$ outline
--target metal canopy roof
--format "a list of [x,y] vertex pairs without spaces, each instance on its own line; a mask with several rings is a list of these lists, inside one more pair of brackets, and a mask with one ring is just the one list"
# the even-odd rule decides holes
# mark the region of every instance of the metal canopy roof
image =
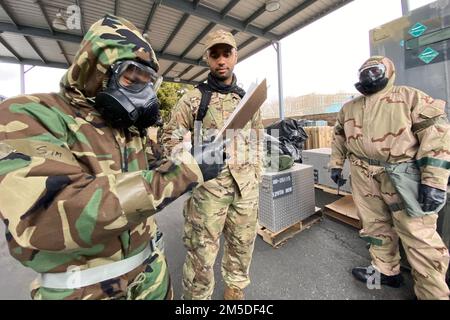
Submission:
[[[90,25],[108,13],[123,17],[134,23],[143,33],[147,33],[161,65],[160,72],[167,81],[177,81],[194,84],[205,80],[208,69],[202,59],[204,38],[208,32],[221,28],[229,31],[235,35],[241,61],[309,24],[348,3],[353,0],[280,0],[280,9],[274,12],[265,11],[265,0],[53,0],[0,0],[0,62],[5,62],[64,68],[71,64],[84,34]],[[70,5],[77,5],[81,10],[81,28],[77,30],[58,31],[51,25],[59,10],[64,13]]]

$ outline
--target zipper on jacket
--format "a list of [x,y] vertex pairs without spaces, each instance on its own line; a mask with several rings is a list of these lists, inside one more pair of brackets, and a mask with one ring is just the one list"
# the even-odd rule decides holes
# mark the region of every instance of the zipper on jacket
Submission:
[[128,153],[126,139],[125,135],[124,134],[125,139],[125,143],[124,146],[121,145],[120,140],[120,133],[117,129],[113,129],[113,137],[119,149],[121,171],[124,172],[128,172]]
[[[128,172],[128,153],[126,139],[126,135],[124,134],[125,139],[125,143],[122,149],[120,141],[121,140],[117,138],[119,137],[120,138],[120,132],[115,130],[113,132],[113,136],[116,143],[119,148],[121,167],[121,171],[124,172]],[[129,254],[130,250],[131,242],[131,230],[126,230],[122,232],[123,233],[119,236],[119,240],[121,244],[123,253],[123,258],[127,258]]]
[[123,164],[122,171],[124,172],[128,172],[128,152],[126,143],[125,143],[123,155]]
[[366,156],[371,159],[373,155],[371,141],[371,129],[370,125],[371,115],[371,111],[369,106],[369,102],[367,97],[364,97],[364,104],[362,122],[363,129],[362,127],[363,137],[362,141]]

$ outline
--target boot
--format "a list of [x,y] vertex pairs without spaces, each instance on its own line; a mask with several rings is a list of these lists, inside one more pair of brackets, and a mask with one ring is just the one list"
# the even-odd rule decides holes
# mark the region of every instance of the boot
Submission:
[[[402,275],[400,274],[392,276],[388,276],[384,274],[380,273],[380,284],[382,285],[386,285],[394,288],[398,288],[403,284],[404,280]],[[369,278],[373,279],[373,270],[372,272],[368,271],[369,267],[358,267],[352,269],[352,273],[355,278],[360,281],[366,283],[368,282]]]
[[225,285],[224,298],[224,300],[244,300],[244,294],[242,290],[238,288],[231,288]]

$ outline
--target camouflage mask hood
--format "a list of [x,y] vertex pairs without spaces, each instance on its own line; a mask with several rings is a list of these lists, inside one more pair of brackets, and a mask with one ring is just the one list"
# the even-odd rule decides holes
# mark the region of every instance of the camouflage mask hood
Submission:
[[394,85],[396,75],[395,70],[395,66],[393,62],[388,58],[384,56],[373,56],[366,60],[362,65],[359,70],[361,70],[364,68],[382,63],[386,68],[386,78],[389,80],[387,85],[386,86],[381,92],[385,92],[387,90],[391,89]]
[[110,67],[115,62],[121,60],[135,60],[145,64],[158,71],[159,65],[154,52],[151,46],[135,26],[127,20],[110,15],[106,15],[105,17],[93,24],[84,37],[79,50],[76,55],[72,64],[60,82],[61,92],[73,104],[87,105],[87,98],[94,98],[101,89]]

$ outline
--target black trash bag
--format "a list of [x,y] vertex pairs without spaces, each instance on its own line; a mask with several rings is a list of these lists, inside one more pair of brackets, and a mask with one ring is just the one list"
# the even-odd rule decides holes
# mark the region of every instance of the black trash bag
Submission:
[[280,120],[267,127],[266,128],[267,134],[276,137],[276,135],[274,130],[278,130],[279,149],[281,150],[281,154],[290,156],[298,163],[302,163],[302,153],[304,146],[304,142],[308,139],[308,135],[303,128],[302,125],[304,121],[302,120],[299,121],[294,119],[287,119],[283,120]]

